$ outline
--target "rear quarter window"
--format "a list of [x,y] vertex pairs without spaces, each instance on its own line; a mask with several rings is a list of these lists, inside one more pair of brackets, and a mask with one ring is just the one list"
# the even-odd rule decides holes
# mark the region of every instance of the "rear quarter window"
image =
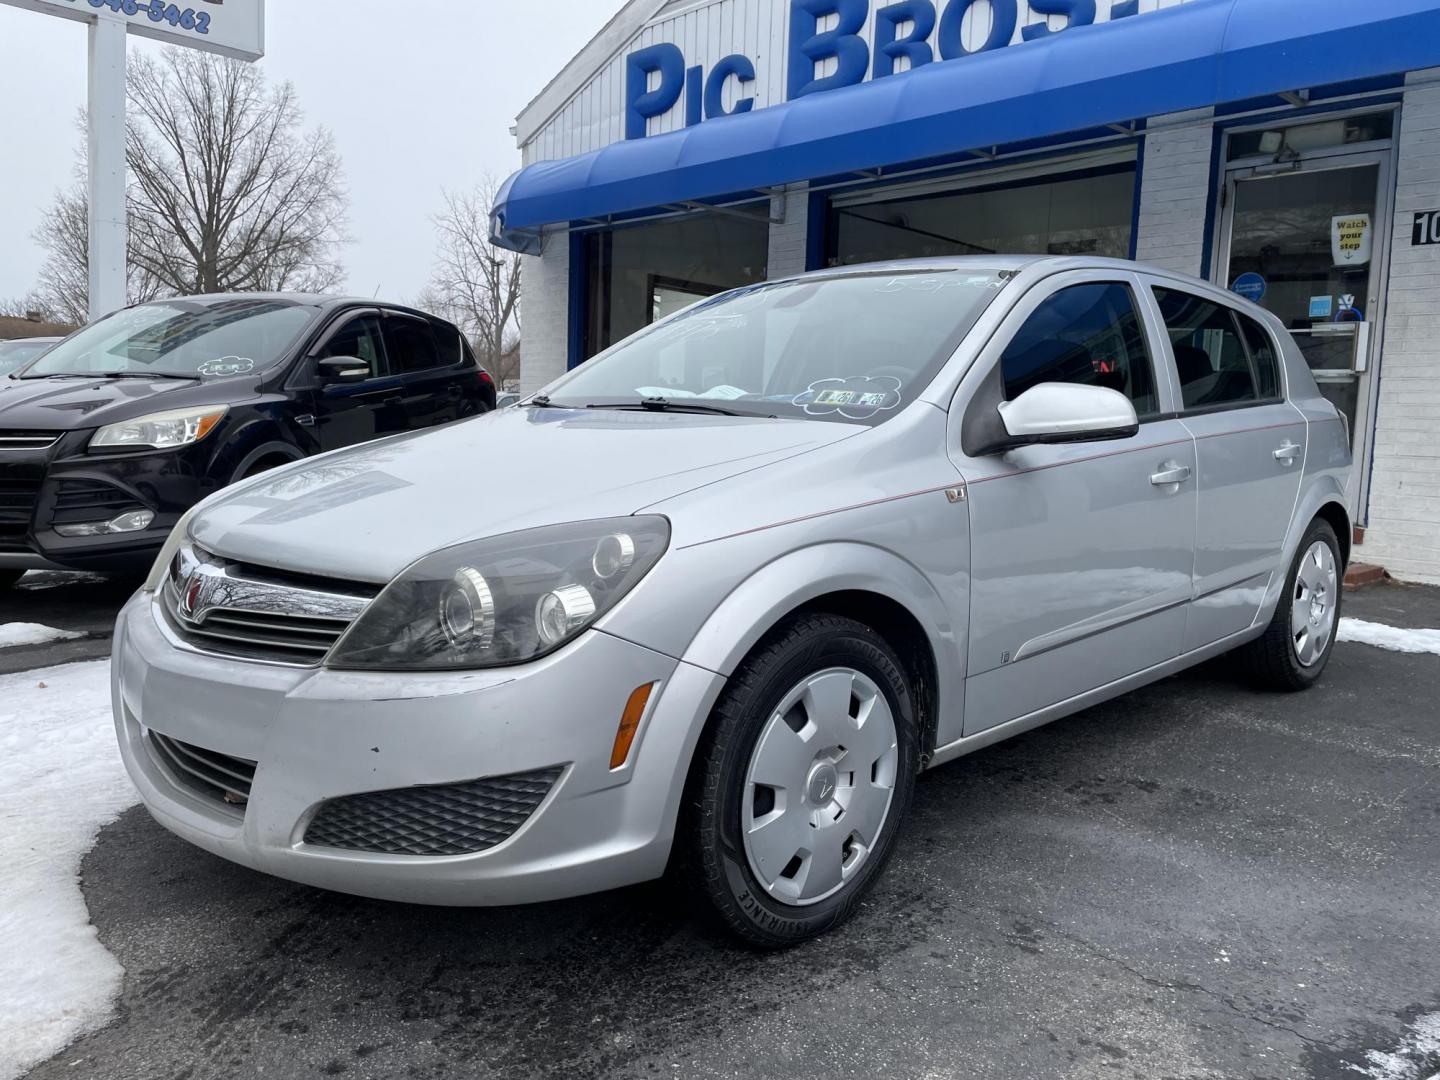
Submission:
[[1272,337],[1259,322],[1249,316],[1237,312],[1236,317],[1239,323],[1254,366],[1259,394],[1262,399],[1278,399],[1283,395],[1279,372],[1279,360]]

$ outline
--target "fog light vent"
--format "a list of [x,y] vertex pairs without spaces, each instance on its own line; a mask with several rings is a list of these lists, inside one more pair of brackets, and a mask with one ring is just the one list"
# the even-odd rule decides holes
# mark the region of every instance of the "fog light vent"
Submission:
[[470,854],[491,848],[512,836],[537,808],[563,772],[562,766],[460,783],[376,791],[329,800],[322,804],[304,834],[306,844],[374,853],[431,856]]

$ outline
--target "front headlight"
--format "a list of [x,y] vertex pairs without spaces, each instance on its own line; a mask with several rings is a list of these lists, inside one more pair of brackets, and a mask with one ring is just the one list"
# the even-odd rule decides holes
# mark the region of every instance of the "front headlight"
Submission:
[[199,508],[199,504],[185,513],[174,526],[159,553],[140,591],[149,594],[157,592],[163,585],[169,572],[171,564],[180,548],[184,545],[188,538],[189,524]]
[[198,441],[210,433],[228,411],[228,405],[219,405],[178,409],[146,415],[132,420],[123,421],[100,428],[88,443],[91,450],[141,449],[167,449],[187,445]]
[[334,668],[431,670],[491,667],[526,662],[552,651],[585,630],[622,598],[657,562],[669,542],[669,523],[661,516],[606,519],[539,528],[466,543],[423,557],[405,570],[381,592],[336,645],[327,663]]

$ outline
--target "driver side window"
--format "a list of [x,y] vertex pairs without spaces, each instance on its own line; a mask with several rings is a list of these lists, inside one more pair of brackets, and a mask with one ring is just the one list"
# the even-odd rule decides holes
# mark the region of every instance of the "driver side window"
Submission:
[[1016,334],[1001,356],[1006,400],[1011,401],[1033,386],[1047,382],[1073,383],[1111,388],[1128,396],[1140,420],[1159,414],[1152,363],[1131,290],[1125,284],[1097,282],[1071,286],[1060,290],[1042,302]]
[[356,317],[340,328],[318,354],[318,359],[337,357],[356,357],[366,362],[370,368],[368,379],[385,374],[385,365],[381,342],[381,327],[378,315],[368,314]]

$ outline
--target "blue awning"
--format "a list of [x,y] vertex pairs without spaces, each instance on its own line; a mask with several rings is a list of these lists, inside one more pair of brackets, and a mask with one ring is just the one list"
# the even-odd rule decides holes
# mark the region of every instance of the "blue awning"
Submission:
[[955,155],[973,149],[1045,138],[1175,112],[1440,65],[1440,0],[1196,0],[1166,11],[1065,30],[1047,37],[728,117],[715,118],[684,130],[615,144],[575,158],[532,164],[504,182],[492,212],[492,236],[505,247],[534,252],[543,226],[565,224],[763,190],[788,183]]

